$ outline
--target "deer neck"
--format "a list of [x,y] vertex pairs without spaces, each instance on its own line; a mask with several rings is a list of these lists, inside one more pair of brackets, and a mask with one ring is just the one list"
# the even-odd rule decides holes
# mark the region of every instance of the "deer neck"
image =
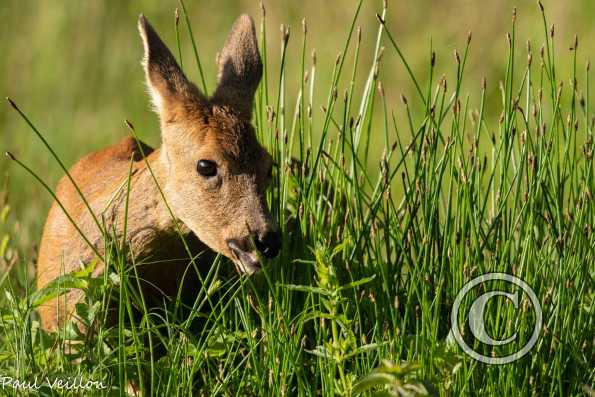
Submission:
[[128,194],[128,180],[125,180],[112,207],[112,218],[116,223],[117,234],[121,236],[126,235],[126,239],[133,254],[150,253],[153,249],[158,248],[166,241],[176,238],[179,234],[187,235],[190,231],[171,211],[167,203],[167,191],[166,180],[168,171],[167,160],[167,153],[160,147],[149,155],[146,160],[142,159],[134,164],[130,180],[130,190]]

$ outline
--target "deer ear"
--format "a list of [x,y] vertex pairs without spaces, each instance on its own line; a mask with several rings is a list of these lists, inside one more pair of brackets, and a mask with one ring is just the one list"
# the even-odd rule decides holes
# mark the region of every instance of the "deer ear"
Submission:
[[144,46],[144,54],[143,65],[145,70],[147,83],[150,93],[152,101],[159,115],[163,119],[166,113],[174,103],[181,101],[187,98],[200,98],[202,97],[195,85],[188,81],[186,77],[178,65],[174,57],[146,18],[141,14],[138,21],[138,27]]
[[241,15],[233,25],[218,59],[219,70],[218,75],[218,85],[211,99],[212,103],[228,106],[237,112],[240,117],[247,120],[251,119],[253,99],[256,89],[262,77],[262,64],[259,52],[254,23],[248,15]]

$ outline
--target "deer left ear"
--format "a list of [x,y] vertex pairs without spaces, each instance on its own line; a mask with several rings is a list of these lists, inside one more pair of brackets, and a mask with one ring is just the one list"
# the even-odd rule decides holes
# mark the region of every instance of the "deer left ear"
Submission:
[[218,59],[219,68],[218,79],[219,83],[211,99],[213,103],[230,107],[237,112],[240,117],[246,120],[250,120],[254,95],[262,76],[262,62],[259,53],[254,23],[251,17],[242,14],[234,23]]
[[141,14],[138,21],[138,26],[144,47],[144,58],[143,62],[146,74],[147,84],[149,88],[152,101],[158,113],[162,119],[166,117],[167,111],[177,104],[189,98],[199,99],[203,96],[198,90],[195,85],[188,80],[180,68],[171,52],[145,17]]

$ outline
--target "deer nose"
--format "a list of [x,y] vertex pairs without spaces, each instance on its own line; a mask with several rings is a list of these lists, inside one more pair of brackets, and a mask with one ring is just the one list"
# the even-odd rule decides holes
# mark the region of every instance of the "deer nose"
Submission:
[[255,242],[256,247],[261,254],[267,258],[273,258],[277,256],[280,250],[281,246],[281,234],[275,230],[275,232],[269,231],[262,235],[258,236]]

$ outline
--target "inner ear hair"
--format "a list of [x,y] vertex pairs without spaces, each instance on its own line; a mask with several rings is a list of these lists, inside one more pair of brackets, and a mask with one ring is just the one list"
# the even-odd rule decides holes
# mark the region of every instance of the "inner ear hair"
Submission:
[[260,57],[254,23],[251,17],[242,14],[234,23],[218,58],[219,69],[218,76],[219,83],[211,99],[213,103],[229,107],[243,119],[250,120],[254,95],[262,76],[262,62]]
[[159,111],[162,111],[165,104],[169,101],[186,97],[202,97],[195,85],[188,81],[188,80],[178,65],[173,55],[152,26],[145,17],[141,14],[138,21],[138,26],[144,47],[144,56],[143,63],[146,75],[147,83],[150,90],[153,101]]

